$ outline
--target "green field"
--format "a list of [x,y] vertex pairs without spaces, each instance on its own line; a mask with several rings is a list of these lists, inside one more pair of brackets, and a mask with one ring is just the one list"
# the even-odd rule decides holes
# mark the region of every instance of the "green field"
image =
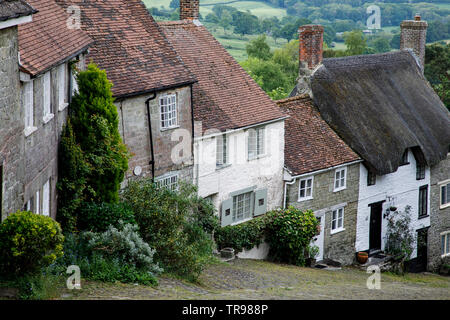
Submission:
[[445,9],[449,9],[450,11],[450,3],[434,3],[432,4],[440,8]]

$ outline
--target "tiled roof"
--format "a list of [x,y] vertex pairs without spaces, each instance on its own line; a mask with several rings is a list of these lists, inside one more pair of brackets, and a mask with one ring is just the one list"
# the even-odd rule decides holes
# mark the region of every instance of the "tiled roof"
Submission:
[[236,61],[231,57],[220,43],[208,32],[206,28],[195,21],[184,20],[173,22],[160,22],[159,24],[187,66],[194,74],[199,81],[194,86],[194,117],[196,121],[201,121],[203,132],[208,129],[218,129],[222,131],[244,127],[284,117],[277,106]]
[[181,85],[193,83],[195,79],[183,63],[143,4],[140,0],[57,0],[61,5],[66,6],[70,4],[80,6],[82,14],[82,28],[96,41],[90,49],[88,59],[92,59],[101,69],[105,69],[108,77],[113,83],[112,89],[114,96],[119,97],[129,96]]
[[0,22],[6,20],[13,19],[29,15],[38,12],[24,0],[0,0]]
[[308,95],[302,95],[277,101],[278,106],[289,116],[285,123],[285,164],[292,175],[298,175],[316,171],[351,162],[360,159],[358,155],[335,133],[321,117],[321,116]]
[[66,25],[69,15],[53,0],[29,0],[27,1],[40,12],[33,15],[33,21],[19,26],[19,47],[22,70],[35,76],[59,64],[74,55],[86,49],[92,41],[82,30],[70,29]]

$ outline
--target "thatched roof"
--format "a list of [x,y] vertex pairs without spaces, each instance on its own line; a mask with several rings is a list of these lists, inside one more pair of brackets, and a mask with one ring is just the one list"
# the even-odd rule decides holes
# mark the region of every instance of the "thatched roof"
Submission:
[[446,158],[450,143],[450,114],[421,73],[414,56],[408,50],[391,53],[324,59],[323,64],[312,76],[311,85],[315,103],[324,119],[341,138],[365,160],[366,165],[380,175],[396,171],[406,148],[412,148],[418,162],[432,166]]
[[27,16],[38,12],[24,0],[0,0],[0,22],[5,21],[11,19],[19,18],[23,16]]

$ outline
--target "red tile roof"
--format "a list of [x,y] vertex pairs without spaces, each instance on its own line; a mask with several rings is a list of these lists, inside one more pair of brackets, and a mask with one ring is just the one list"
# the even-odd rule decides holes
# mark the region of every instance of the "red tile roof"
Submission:
[[205,27],[189,20],[171,22],[159,22],[160,25],[182,59],[199,81],[193,87],[194,96],[194,117],[196,121],[201,121],[203,132],[208,129],[216,129],[223,130],[240,128],[284,117],[277,106],[246,72],[227,52],[221,44],[209,33]]
[[90,49],[88,59],[92,59],[101,69],[105,69],[109,78],[114,84],[112,89],[114,96],[119,97],[129,96],[181,85],[193,83],[195,79],[183,63],[143,4],[140,0],[57,0],[61,5],[66,6],[70,4],[80,6],[82,14],[82,28],[96,41]]
[[290,116],[285,123],[285,164],[292,175],[298,175],[316,171],[351,162],[360,159],[358,155],[335,133],[323,119],[308,95],[303,95],[278,101],[277,104],[285,114]]
[[19,25],[19,45],[20,59],[22,66],[22,70],[34,76],[38,75],[70,58],[70,57],[83,51],[93,42],[82,30],[70,29],[66,25],[69,15],[53,0],[27,0],[29,4],[40,12],[33,15],[32,22]]

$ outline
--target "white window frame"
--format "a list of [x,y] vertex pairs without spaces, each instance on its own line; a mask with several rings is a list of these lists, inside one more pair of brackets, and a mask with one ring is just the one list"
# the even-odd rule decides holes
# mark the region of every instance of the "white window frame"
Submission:
[[179,174],[177,173],[169,173],[171,174],[166,174],[159,177],[155,179],[155,182],[157,186],[157,188],[162,188],[162,187],[166,188],[166,187],[173,191],[174,191],[178,190],[179,184],[178,186],[179,178]]
[[159,97],[159,104],[160,122],[161,130],[171,129],[177,127],[178,127],[178,115],[177,98],[177,94],[166,94]]
[[[440,233],[441,255],[441,257],[445,257],[450,256],[450,230],[445,232]],[[444,237],[444,251],[442,254],[442,237]]]
[[21,83],[23,83],[22,90],[22,100],[24,108],[25,120],[24,118],[25,125],[24,132],[25,136],[29,136],[38,129],[35,127],[34,120],[34,80],[29,81],[25,81]]
[[[345,211],[345,207],[340,207],[333,209],[331,212],[331,223],[330,230],[331,228],[330,234],[334,234],[345,230],[344,225]],[[333,228],[333,222],[336,221],[335,228]],[[340,210],[342,213],[341,217],[339,217]],[[341,221],[341,226],[339,226],[339,221]],[[336,219],[334,216],[336,212]]]
[[[299,180],[299,184],[298,199],[299,202],[302,201],[313,199],[314,180],[314,176],[310,176]],[[311,181],[311,183],[310,187],[308,187],[308,181]],[[306,187],[302,188],[302,182],[304,182],[305,186]],[[304,190],[304,194],[303,198],[301,195],[303,189]],[[309,189],[310,193],[308,196],[307,194]]]
[[64,62],[63,64],[59,65],[57,70],[58,88],[58,109],[59,111],[63,111],[68,105],[67,100],[67,92],[68,92],[67,88],[66,73],[67,66]]
[[[232,205],[232,220],[233,224],[241,222],[248,220],[252,218],[252,196],[253,192],[251,192],[253,191],[247,192],[233,196],[232,199],[233,204]],[[242,217],[238,218],[239,211],[243,212],[242,213]],[[246,201],[248,201],[248,206],[246,206]],[[239,203],[242,203],[242,206],[239,205]]]
[[38,191],[40,190],[36,191],[35,198],[35,212],[36,214],[40,214],[40,191]]
[[52,96],[51,83],[51,72],[49,71],[44,74],[42,78],[43,88],[43,120],[44,124],[49,122],[54,116],[51,109],[51,105],[52,101],[51,100]]
[[[450,180],[446,180],[438,183],[439,187],[439,202],[440,206],[439,207],[440,209],[444,209],[448,207],[450,207],[450,197],[448,197],[449,190],[450,186]],[[443,205],[442,190],[444,188],[446,189],[447,197],[445,205],[444,203]]]
[[266,140],[265,142],[266,136],[265,127],[260,127],[254,128],[248,130],[247,148],[248,160],[253,160],[262,157],[266,154]]
[[[342,167],[337,169],[336,169],[334,173],[334,182],[333,188],[334,186],[334,192],[340,191],[346,189],[347,173],[347,167]],[[336,187],[336,184],[339,180],[339,185],[340,186]],[[337,175],[339,172],[339,179],[337,179]],[[344,172],[343,177],[343,180],[342,178],[342,172]]]
[[216,139],[216,168],[220,168],[226,166],[227,166],[229,157],[228,150],[229,150],[228,139],[227,134],[222,134],[224,135],[217,136]]
[[42,197],[43,198],[42,203],[42,215],[46,216],[50,216],[50,201],[51,197],[50,184],[50,180],[51,179],[47,180],[43,186]]

